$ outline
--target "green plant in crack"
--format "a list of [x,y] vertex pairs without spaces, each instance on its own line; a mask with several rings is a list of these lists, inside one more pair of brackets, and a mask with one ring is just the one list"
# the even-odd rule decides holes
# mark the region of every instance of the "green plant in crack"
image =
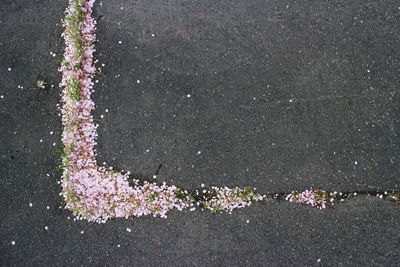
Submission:
[[72,81],[68,82],[67,86],[69,87],[68,95],[71,99],[76,101],[80,100],[81,96],[80,88],[79,83],[77,80],[78,79],[72,79]]
[[34,80],[33,82],[33,86],[38,89],[44,90],[46,88],[46,84],[48,84],[43,80]]
[[152,193],[149,198],[149,202],[153,202],[157,200],[158,199],[158,195],[156,193]]
[[64,171],[63,170],[68,168],[70,161],[70,153],[71,153],[73,149],[73,145],[72,143],[67,145],[61,150],[61,149],[56,151],[56,155],[57,155],[59,161],[57,169],[60,171]]

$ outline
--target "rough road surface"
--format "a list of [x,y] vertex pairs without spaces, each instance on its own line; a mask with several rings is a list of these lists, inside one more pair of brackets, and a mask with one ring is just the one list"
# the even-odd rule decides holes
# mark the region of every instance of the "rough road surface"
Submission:
[[[97,108],[94,115],[100,126],[98,143],[99,163],[128,170],[141,179],[151,177],[162,164],[156,179],[187,188],[216,185],[253,186],[261,193],[282,192],[318,187],[329,190],[348,191],[400,190],[400,88],[400,30],[400,4],[396,1],[214,1],[132,1],[114,0],[95,3],[95,14],[98,19],[97,59],[104,75],[98,77],[94,98]],[[68,220],[69,212],[58,208],[61,204],[59,178],[55,153],[60,146],[61,125],[56,106],[59,100],[59,67],[63,46],[60,21],[67,1],[5,1],[0,4],[0,265],[67,265],[188,266],[343,265],[396,266],[400,257],[400,207],[377,198],[364,196],[324,210],[283,202],[263,203],[229,214],[216,215],[205,212],[170,213],[167,219],[147,217],[131,220],[113,220],[103,225]],[[40,90],[32,85],[35,80],[46,80],[46,90]]]

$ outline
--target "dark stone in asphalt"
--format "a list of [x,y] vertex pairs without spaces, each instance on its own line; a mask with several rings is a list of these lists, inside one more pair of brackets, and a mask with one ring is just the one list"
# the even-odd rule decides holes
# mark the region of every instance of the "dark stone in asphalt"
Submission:
[[[105,75],[98,78],[94,99],[97,105],[94,118],[99,122],[99,161],[131,171],[138,177],[149,177],[163,164],[157,179],[189,188],[205,185],[252,185],[262,192],[297,190],[318,186],[331,190],[400,190],[399,135],[400,100],[399,96],[400,12],[398,1],[171,1],[115,1],[96,2],[95,12],[100,18],[98,25],[97,57]],[[67,1],[7,1],[0,1],[0,113],[0,265],[156,265],[169,266],[294,265],[329,265],[397,265],[400,254],[400,207],[376,198],[364,196],[325,210],[278,202],[257,205],[229,214],[214,215],[207,212],[171,213],[167,219],[147,217],[131,220],[113,220],[104,225],[68,220],[69,212],[58,209],[61,203],[55,152],[60,146],[61,125],[57,113],[59,75],[57,71],[63,47],[59,22]],[[41,79],[47,82],[48,90],[33,89],[32,82]]]

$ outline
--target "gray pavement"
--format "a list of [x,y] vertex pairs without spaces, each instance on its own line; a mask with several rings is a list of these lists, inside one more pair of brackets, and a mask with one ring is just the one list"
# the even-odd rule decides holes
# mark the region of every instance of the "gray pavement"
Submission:
[[[204,185],[255,186],[261,193],[300,190],[315,186],[330,190],[346,191],[400,190],[399,146],[400,106],[399,90],[400,4],[396,1],[133,1],[112,0],[95,3],[95,12],[98,22],[97,58],[104,75],[98,78],[94,98],[97,108],[94,115],[100,125],[98,145],[99,161],[130,171],[140,178],[151,177],[162,163],[157,180],[188,188]],[[67,220],[70,212],[58,209],[61,202],[55,153],[60,146],[61,125],[57,113],[59,75],[57,71],[63,47],[59,22],[67,1],[17,1],[0,1],[0,165],[0,266],[50,265],[201,266],[263,266],[267,265],[290,266],[318,265],[329,266],[396,266],[400,257],[400,214],[398,206],[376,198],[364,196],[324,210],[281,202],[259,204],[233,213],[216,215],[205,212],[170,213],[167,219],[147,217],[130,220],[113,220],[104,225]],[[47,81],[48,90],[33,89],[32,82],[41,79]]]

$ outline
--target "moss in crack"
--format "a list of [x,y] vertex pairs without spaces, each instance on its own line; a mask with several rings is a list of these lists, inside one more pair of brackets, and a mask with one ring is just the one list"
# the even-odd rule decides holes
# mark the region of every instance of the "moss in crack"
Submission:
[[68,168],[70,161],[70,154],[73,148],[73,144],[72,143],[67,145],[62,149],[57,150],[56,153],[58,160],[57,170],[61,172],[66,169]]
[[158,199],[158,195],[156,193],[152,193],[149,198],[149,202],[153,202],[157,200]]
[[80,86],[78,81],[76,80],[78,79],[72,79],[67,85],[69,88],[68,95],[72,100],[79,101],[81,97]]

